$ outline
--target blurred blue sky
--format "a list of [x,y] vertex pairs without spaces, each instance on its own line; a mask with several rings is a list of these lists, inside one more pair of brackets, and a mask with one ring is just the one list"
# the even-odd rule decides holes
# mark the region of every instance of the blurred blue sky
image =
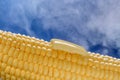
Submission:
[[120,5],[120,0],[58,0],[8,0],[0,0],[0,29],[2,30],[11,31],[15,33],[19,33],[44,39],[48,41],[52,38],[55,38],[67,40],[75,43],[80,45],[84,47],[89,51],[101,53],[105,55],[109,55],[115,57],[120,58]]

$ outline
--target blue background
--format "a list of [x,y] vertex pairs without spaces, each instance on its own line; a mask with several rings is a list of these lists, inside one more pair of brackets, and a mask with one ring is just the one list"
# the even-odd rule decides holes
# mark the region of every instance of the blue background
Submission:
[[10,31],[15,33],[19,33],[27,35],[32,36],[49,41],[50,41],[51,38],[56,38],[66,40],[73,42],[82,46],[87,50],[93,52],[100,53],[104,55],[109,55],[115,57],[120,58],[120,9],[119,4],[120,6],[120,0],[0,0],[0,29],[3,30]]

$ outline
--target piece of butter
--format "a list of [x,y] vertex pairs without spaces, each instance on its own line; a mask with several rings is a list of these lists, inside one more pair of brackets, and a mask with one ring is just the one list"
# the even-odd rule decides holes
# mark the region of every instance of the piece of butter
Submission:
[[88,54],[86,50],[82,47],[73,43],[66,41],[58,39],[51,39],[52,48],[58,50],[60,50],[72,53],[79,54],[85,56]]

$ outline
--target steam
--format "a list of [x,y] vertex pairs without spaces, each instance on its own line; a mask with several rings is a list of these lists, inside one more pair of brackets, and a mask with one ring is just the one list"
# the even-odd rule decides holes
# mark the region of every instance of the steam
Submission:
[[[35,36],[41,38],[46,38],[44,39],[49,40],[52,38],[58,38],[67,40],[78,44],[83,46],[88,50],[96,52],[99,52],[113,56],[118,55],[116,56],[120,57],[120,30],[120,9],[119,4],[120,6],[120,1],[118,0],[97,0],[99,1],[93,0],[58,0],[60,1],[54,0],[8,0],[10,1],[5,0],[1,0],[0,3],[0,11],[1,9],[0,16],[1,22],[3,22],[3,24],[0,23],[1,26],[5,26],[9,28],[11,28],[14,26],[20,27],[21,29],[25,30],[27,34],[31,36]],[[36,26],[37,30],[35,32],[35,28]],[[107,54],[109,53],[114,53],[112,54]],[[48,34],[51,33],[52,35]],[[44,36],[40,35],[43,34]]]

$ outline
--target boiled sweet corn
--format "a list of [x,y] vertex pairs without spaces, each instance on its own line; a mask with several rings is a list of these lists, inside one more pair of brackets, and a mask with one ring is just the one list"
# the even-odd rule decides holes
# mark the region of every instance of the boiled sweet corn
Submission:
[[62,40],[52,39],[51,42],[43,41],[45,40],[40,40],[36,38],[8,32],[2,31],[0,31],[0,77],[4,80],[120,80],[120,59],[113,58],[108,56],[104,56],[99,54],[96,54],[88,52],[81,47],[77,45]]

